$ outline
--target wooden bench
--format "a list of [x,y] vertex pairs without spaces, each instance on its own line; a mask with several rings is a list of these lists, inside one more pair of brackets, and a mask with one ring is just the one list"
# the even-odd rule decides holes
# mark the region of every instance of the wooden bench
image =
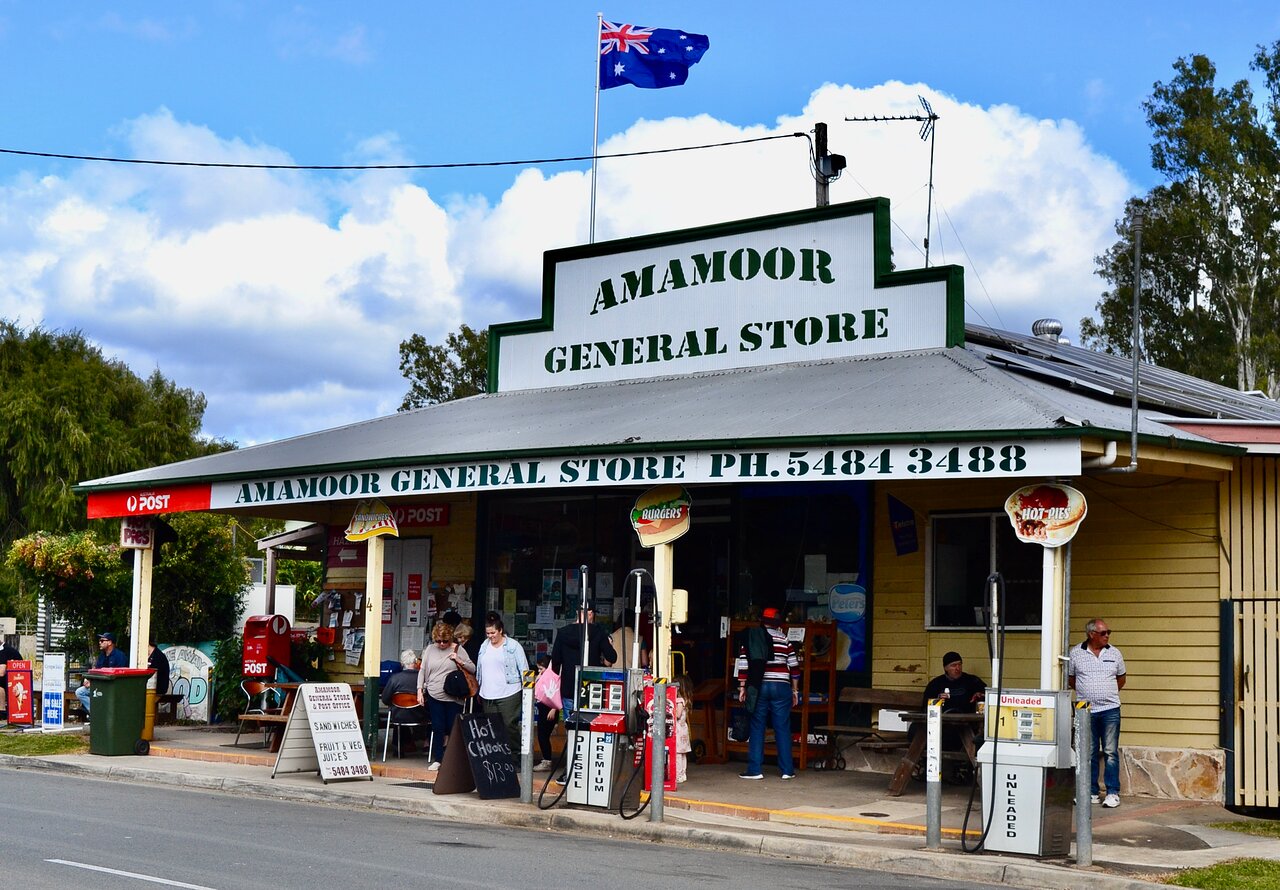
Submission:
[[64,693],[64,719],[73,715],[79,716],[82,721],[87,720],[88,716],[74,690],[66,690]]
[[267,747],[270,752],[278,752],[285,725],[290,717],[286,714],[280,713],[255,713],[238,714],[239,726],[233,746],[238,746],[239,737],[247,725],[251,725],[265,732],[271,732]]
[[183,700],[182,694],[166,694],[156,696],[156,704],[155,721],[156,725],[176,723],[179,703]]
[[[908,744],[906,732],[881,731],[870,717],[865,724],[836,724],[812,727],[812,732],[827,736],[828,753],[824,761],[824,769],[845,769],[844,751],[855,744],[861,749],[871,751],[890,751],[904,749]],[[847,687],[839,693],[838,701],[842,704],[873,708],[888,708],[905,710],[918,709],[921,705],[921,692],[909,690],[856,687]]]

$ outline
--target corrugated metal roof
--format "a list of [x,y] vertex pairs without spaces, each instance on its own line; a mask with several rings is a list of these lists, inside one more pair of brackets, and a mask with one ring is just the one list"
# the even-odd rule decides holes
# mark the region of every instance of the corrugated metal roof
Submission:
[[[1129,401],[1131,397],[1132,362],[1130,358],[1102,353],[1075,346],[970,324],[965,328],[969,348],[993,363],[1022,373],[1056,381],[1064,386],[1089,388],[1097,393]],[[1142,405],[1162,408],[1168,416],[1280,422],[1280,403],[1265,397],[1246,393],[1145,362],[1139,362],[1139,400]]]
[[[423,463],[488,456],[593,451],[631,452],[701,444],[808,440],[816,443],[857,438],[895,440],[1059,431],[1084,425],[1128,433],[1129,408],[1111,402],[1001,368],[991,347],[945,349],[579,386],[487,394],[244,449],[86,482],[84,488],[149,485],[196,479],[252,478],[305,469]],[[1139,432],[1199,443],[1210,441],[1143,418]]]

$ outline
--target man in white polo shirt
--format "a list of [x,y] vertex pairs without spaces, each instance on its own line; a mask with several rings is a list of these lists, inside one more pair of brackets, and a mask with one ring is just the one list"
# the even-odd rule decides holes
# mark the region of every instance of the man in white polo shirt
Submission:
[[[1070,650],[1068,669],[1068,685],[1076,691],[1078,699],[1089,703],[1093,738],[1093,750],[1091,759],[1092,803],[1101,802],[1105,808],[1119,807],[1119,758],[1120,706],[1119,691],[1125,686],[1126,678],[1125,662],[1120,651],[1109,643],[1111,631],[1103,619],[1091,619],[1086,624],[1086,640]],[[1103,786],[1099,784],[1099,750],[1104,757]]]

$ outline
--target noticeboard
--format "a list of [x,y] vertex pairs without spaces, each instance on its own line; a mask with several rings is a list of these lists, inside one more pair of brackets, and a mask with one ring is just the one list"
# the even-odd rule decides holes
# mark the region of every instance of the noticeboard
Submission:
[[501,715],[495,713],[461,714],[453,727],[433,789],[435,794],[463,793],[476,790],[480,799],[496,799],[518,797],[520,793],[516,762]]
[[306,683],[299,687],[297,701],[289,715],[272,775],[289,772],[318,771],[325,784],[332,780],[372,779],[372,774],[350,686],[344,683]]

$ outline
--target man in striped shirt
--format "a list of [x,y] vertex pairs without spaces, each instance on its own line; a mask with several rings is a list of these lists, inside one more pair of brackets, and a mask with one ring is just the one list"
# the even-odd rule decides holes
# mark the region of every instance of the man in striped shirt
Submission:
[[761,627],[751,628],[737,658],[736,670],[739,686],[739,701],[746,705],[749,715],[748,767],[739,775],[745,779],[763,779],[764,737],[767,723],[773,729],[777,752],[777,763],[783,780],[794,779],[794,766],[792,754],[791,709],[799,700],[799,663],[794,650],[787,638],[778,609],[770,607],[762,610]]

